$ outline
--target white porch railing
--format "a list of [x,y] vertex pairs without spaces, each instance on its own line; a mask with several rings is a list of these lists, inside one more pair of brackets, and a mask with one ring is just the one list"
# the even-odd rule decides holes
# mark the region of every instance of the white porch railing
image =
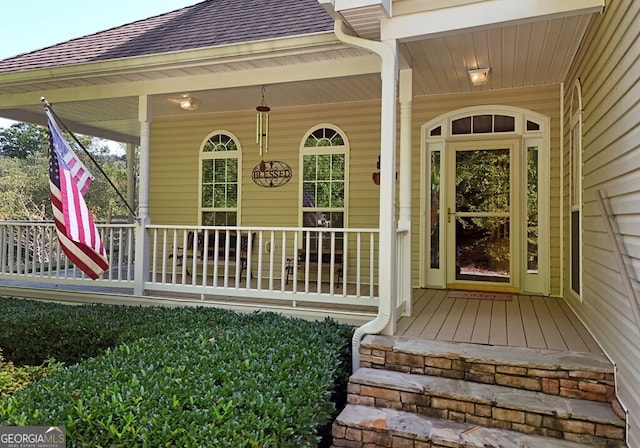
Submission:
[[136,257],[135,232],[140,228],[133,224],[97,224],[109,257],[110,269],[94,282],[70,262],[60,249],[53,222],[0,222],[0,279],[18,281],[123,288],[132,288],[138,284],[144,284],[143,290],[167,293],[175,292],[217,297],[236,297],[254,300],[283,301],[294,307],[298,301],[322,304],[378,306],[378,229],[356,229],[174,226],[162,225],[147,225],[149,270],[144,279],[134,278]]
[[272,227],[214,227],[149,225],[150,239],[150,278],[144,288],[148,290],[170,291],[219,296],[243,297],[298,302],[309,302],[354,305],[377,305],[377,261],[378,229],[343,229]]
[[110,269],[94,282],[71,263],[60,248],[53,222],[30,222],[6,221],[0,223],[0,278],[27,281],[78,284],[107,284],[125,287],[133,284],[134,242],[134,224],[97,224],[98,228],[110,262]]

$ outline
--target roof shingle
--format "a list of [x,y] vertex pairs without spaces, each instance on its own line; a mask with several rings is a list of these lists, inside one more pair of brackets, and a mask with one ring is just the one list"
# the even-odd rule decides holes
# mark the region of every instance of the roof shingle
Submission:
[[72,40],[0,61],[0,73],[13,72],[148,55],[219,46],[325,32],[333,30],[333,21],[316,0],[206,0],[198,4]]

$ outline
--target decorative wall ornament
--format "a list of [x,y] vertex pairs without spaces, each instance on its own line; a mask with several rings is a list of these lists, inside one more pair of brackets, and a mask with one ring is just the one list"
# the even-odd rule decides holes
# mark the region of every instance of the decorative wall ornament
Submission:
[[380,156],[378,156],[377,165],[376,164],[377,171],[373,172],[372,175],[372,179],[375,185],[380,185]]
[[262,161],[257,165],[255,166],[252,172],[252,180],[258,185],[268,188],[278,187],[287,183],[292,178],[292,171],[289,165],[280,161]]

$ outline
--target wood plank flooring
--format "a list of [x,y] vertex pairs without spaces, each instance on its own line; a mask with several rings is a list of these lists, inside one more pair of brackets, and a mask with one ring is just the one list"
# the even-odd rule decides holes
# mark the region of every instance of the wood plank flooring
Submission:
[[448,297],[448,291],[429,289],[414,289],[413,317],[401,317],[397,324],[396,335],[407,337],[494,345],[601,353],[599,346],[571,310],[561,298],[520,295],[514,294],[512,301],[460,298]]

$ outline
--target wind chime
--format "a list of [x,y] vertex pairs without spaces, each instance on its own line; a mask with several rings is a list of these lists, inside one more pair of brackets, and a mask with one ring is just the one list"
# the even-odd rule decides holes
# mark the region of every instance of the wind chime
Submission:
[[256,107],[257,114],[256,121],[256,142],[259,148],[259,154],[261,157],[268,152],[269,144],[269,115],[270,107],[267,106],[265,102],[265,87],[263,86],[261,90],[262,95],[261,104]]

